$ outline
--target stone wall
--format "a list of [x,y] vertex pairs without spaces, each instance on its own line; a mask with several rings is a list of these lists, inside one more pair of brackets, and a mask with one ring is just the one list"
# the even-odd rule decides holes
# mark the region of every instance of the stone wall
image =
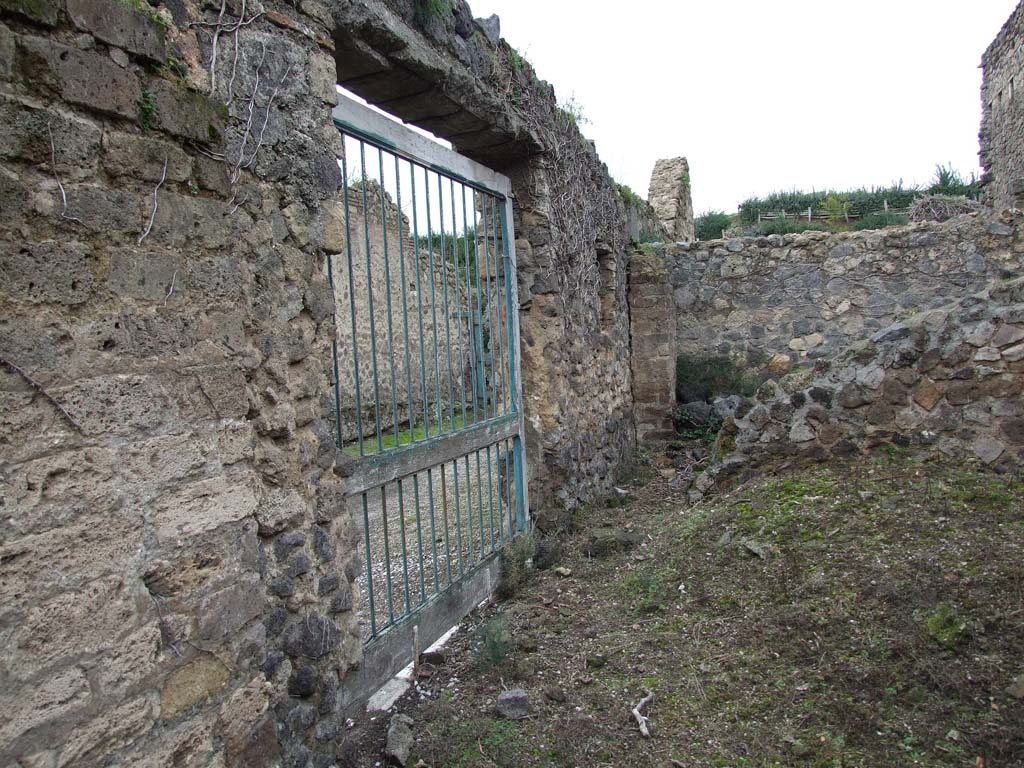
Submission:
[[631,361],[633,378],[634,416],[638,443],[643,445],[648,439],[659,440],[671,439],[675,434],[670,414],[677,398],[674,385],[676,363],[675,340],[674,332],[676,320],[669,266],[663,256],[653,253],[633,253],[629,264],[630,277],[628,298],[630,309]]
[[822,361],[814,375],[781,387],[771,379],[725,423],[715,448],[720,463],[698,478],[690,497],[696,499],[735,473],[769,461],[842,457],[879,449],[916,454],[935,452],[988,465],[1003,472],[1024,466],[1024,278],[997,282],[988,289],[946,307],[926,311],[881,330],[831,361]]
[[[286,755],[297,764],[339,724],[332,700],[341,675],[360,658],[361,645],[352,609],[353,527],[342,505],[323,397],[330,389],[334,305],[323,257],[322,203],[338,193],[340,140],[329,115],[336,96],[330,16],[314,2],[301,14],[288,4],[229,5],[223,13],[185,1],[158,9],[111,0],[4,0],[0,39],[0,357],[0,478],[4,511],[0,552],[0,707],[0,764],[24,766],[263,765]],[[211,64],[212,38],[219,29],[217,65]]]
[[693,355],[729,355],[745,368],[777,374],[835,355],[851,343],[921,309],[940,306],[981,288],[993,279],[1020,272],[1024,262],[1018,233],[1001,220],[983,217],[965,217],[946,223],[924,223],[883,230],[846,233],[809,233],[711,241],[666,247],[664,254],[669,263],[676,313],[676,351]]
[[0,763],[17,766],[329,765],[340,759],[338,690],[363,652],[352,603],[358,547],[345,505],[331,428],[335,298],[327,278],[328,212],[341,204],[340,140],[329,115],[339,80],[398,115],[452,139],[458,148],[514,178],[527,414],[534,508],[572,505],[611,486],[616,465],[632,445],[623,212],[597,155],[557,106],[553,92],[459,2],[437,17],[418,18],[413,2],[255,2],[208,5],[176,0],[155,8],[112,0],[0,0],[0,499],[5,512],[0,527],[0,707]]
[[688,160],[684,157],[658,160],[655,164],[649,186],[648,201],[668,235],[670,240],[678,242],[692,242],[695,238],[694,221]]
[[1024,3],[1020,3],[983,56],[982,117],[980,136],[980,161],[985,172],[983,176],[983,199],[992,207],[1024,207]]

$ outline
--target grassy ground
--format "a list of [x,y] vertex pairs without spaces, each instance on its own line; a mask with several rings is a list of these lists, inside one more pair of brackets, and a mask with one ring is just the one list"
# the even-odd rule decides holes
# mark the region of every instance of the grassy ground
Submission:
[[[1008,692],[1024,670],[1024,483],[963,465],[920,463],[895,455],[872,461],[824,466],[760,479],[694,507],[686,507],[667,479],[658,476],[624,508],[591,510],[564,544],[560,573],[542,571],[515,597],[471,615],[466,630],[457,634],[444,663],[397,707],[414,718],[417,742],[410,764],[453,767],[516,766],[805,766],[817,768],[916,766],[1024,767],[1024,702]],[[349,764],[371,766],[379,761],[386,716],[350,732]],[[599,559],[585,556],[592,532],[610,524],[638,534],[639,542]],[[513,722],[496,718],[492,707],[500,690],[522,686],[530,694],[532,716]],[[648,708],[652,738],[643,740],[629,711],[649,689],[656,696]]]

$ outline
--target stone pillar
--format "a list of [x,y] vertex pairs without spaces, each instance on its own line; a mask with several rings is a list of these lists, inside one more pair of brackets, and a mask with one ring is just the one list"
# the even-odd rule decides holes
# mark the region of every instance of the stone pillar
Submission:
[[670,413],[675,403],[675,358],[674,354],[675,310],[669,267],[664,254],[638,252],[631,256],[630,265],[628,301],[630,310],[630,331],[634,413],[638,445],[643,445],[645,440],[670,440],[675,434]]
[[686,157],[671,158],[656,161],[649,185],[648,200],[660,222],[673,240],[688,242],[695,240],[693,208],[691,199],[689,167]]

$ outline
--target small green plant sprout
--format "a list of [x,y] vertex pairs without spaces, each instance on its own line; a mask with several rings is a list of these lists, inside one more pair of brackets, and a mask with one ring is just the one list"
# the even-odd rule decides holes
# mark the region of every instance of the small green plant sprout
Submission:
[[432,22],[440,19],[445,15],[451,11],[450,0],[414,0],[413,7],[414,20],[422,27],[426,26]]
[[522,533],[500,551],[501,574],[496,593],[501,599],[508,599],[516,595],[528,582],[533,568],[532,560],[536,551],[536,542],[534,536],[530,533]]
[[153,93],[144,87],[137,102],[138,118],[140,126],[145,133],[151,130],[156,126],[156,120],[158,116],[158,110]]
[[643,205],[646,201],[637,194],[632,188],[625,184],[613,182],[613,186],[627,207],[632,206],[639,207]]
[[578,127],[590,123],[590,121],[585,115],[581,104],[576,99],[574,95],[558,106],[561,111],[573,125]]
[[124,4],[142,13],[152,21],[167,29],[170,25],[168,19],[155,10],[151,5],[143,0],[122,0]]
[[519,52],[517,48],[509,48],[508,61],[513,73],[517,74],[525,68],[527,61],[524,55]]
[[928,615],[925,621],[928,633],[934,640],[948,650],[953,650],[967,635],[969,631],[969,620],[959,614],[956,608],[949,603],[943,602],[936,606]]
[[691,184],[690,175],[688,171],[683,171],[680,175],[678,180],[682,185],[685,189],[689,189]]
[[160,74],[167,79],[172,80],[181,80],[187,77],[187,73],[184,66],[175,57],[169,57],[160,70]]
[[492,666],[497,666],[509,656],[513,649],[513,639],[509,617],[504,613],[499,615],[481,625],[478,631],[478,635],[480,642],[479,652],[483,661]]

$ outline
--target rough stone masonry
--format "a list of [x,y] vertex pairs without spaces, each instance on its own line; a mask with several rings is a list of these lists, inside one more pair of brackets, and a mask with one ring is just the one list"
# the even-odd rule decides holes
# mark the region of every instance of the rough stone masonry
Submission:
[[980,160],[985,172],[982,179],[984,200],[993,207],[1024,207],[1024,1],[1017,7],[984,54],[982,60],[983,77],[982,96],[983,119],[980,134]]
[[554,92],[461,2],[429,15],[413,2],[232,0],[211,4],[174,0],[158,5],[118,0],[0,0],[0,642],[0,764],[13,766],[332,765],[343,758],[338,691],[363,652],[353,609],[357,551],[330,427],[334,298],[325,270],[325,211],[339,206],[341,142],[329,116],[338,83],[451,140],[463,152],[508,174],[514,180],[527,416],[530,428],[532,506],[544,512],[576,504],[611,486],[616,466],[633,444],[622,204],[595,152],[556,105]]

